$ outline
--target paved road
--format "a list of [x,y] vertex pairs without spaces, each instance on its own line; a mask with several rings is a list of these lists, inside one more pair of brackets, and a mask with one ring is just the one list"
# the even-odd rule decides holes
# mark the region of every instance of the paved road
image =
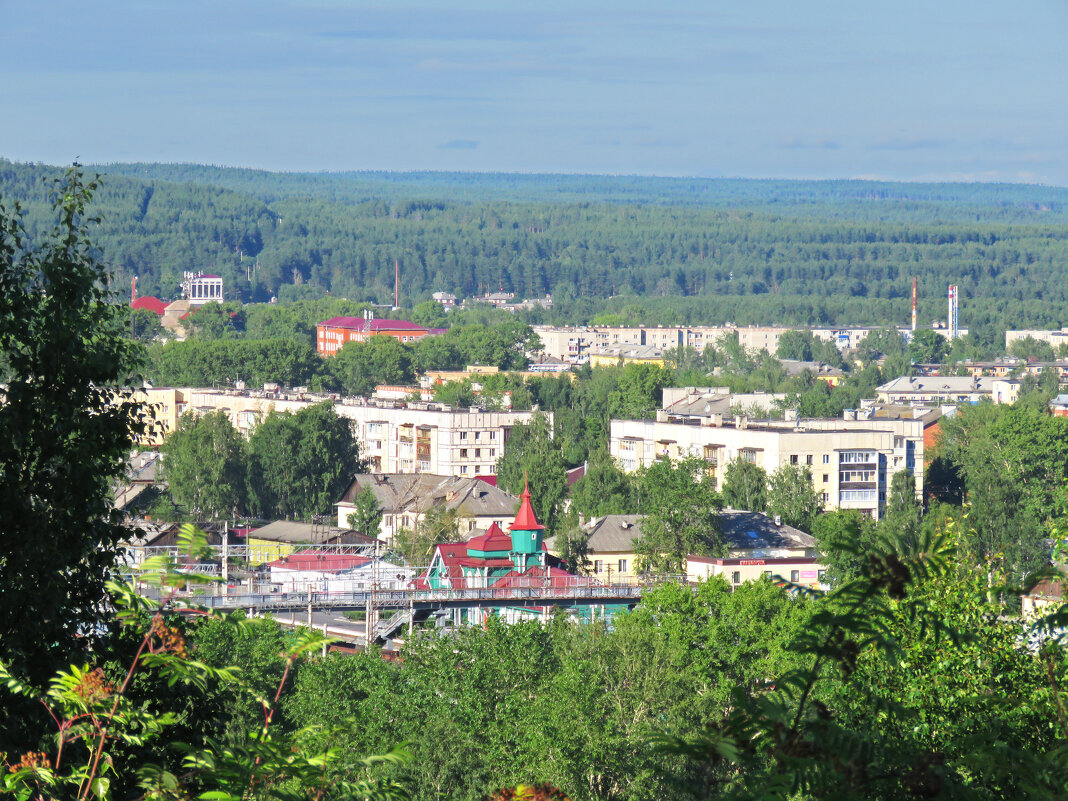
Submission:
[[[320,631],[326,626],[326,635],[346,641],[363,643],[366,636],[366,627],[364,622],[351,620],[345,617],[342,613],[329,611],[312,611],[312,627]],[[308,616],[305,612],[300,614],[282,613],[275,613],[271,615],[279,624],[286,626],[308,626]]]

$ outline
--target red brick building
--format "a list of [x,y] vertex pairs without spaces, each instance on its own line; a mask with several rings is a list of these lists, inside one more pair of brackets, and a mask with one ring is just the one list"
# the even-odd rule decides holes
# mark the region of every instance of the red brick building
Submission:
[[390,336],[402,342],[412,342],[426,336],[441,333],[441,329],[428,329],[411,322],[399,320],[376,319],[372,317],[335,317],[317,324],[316,348],[319,355],[333,355],[345,344],[352,341],[365,342],[369,336],[380,335]]

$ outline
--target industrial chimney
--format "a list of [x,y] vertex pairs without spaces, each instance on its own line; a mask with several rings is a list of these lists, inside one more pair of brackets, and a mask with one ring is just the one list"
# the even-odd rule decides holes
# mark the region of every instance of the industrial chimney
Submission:
[[917,277],[912,277],[912,305],[911,309],[912,313],[911,320],[911,329],[914,334],[917,328]]

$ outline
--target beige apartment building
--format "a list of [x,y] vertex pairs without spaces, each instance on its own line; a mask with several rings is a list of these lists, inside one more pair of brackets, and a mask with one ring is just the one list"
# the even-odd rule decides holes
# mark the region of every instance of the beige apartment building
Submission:
[[998,403],[1014,403],[1018,399],[1021,385],[1018,380],[972,376],[908,376],[898,378],[879,386],[876,391],[877,403],[917,406],[976,404],[984,400],[989,400]]
[[338,415],[352,420],[362,458],[367,460],[373,473],[431,473],[456,476],[494,475],[509,432],[518,423],[530,423],[534,413],[527,411],[485,411],[478,409],[457,409],[433,402],[404,402],[358,398],[347,398],[296,391],[286,392],[267,384],[271,388],[261,391],[192,388],[148,390],[150,400],[159,403],[162,431],[173,431],[181,414],[189,410],[199,415],[217,411],[225,411],[236,429],[247,436],[270,411],[293,412],[324,401],[332,402]]
[[1005,334],[1005,345],[1007,352],[1015,342],[1029,338],[1050,344],[1055,350],[1062,345],[1068,345],[1068,327],[1064,327],[1059,330],[1007,330]]
[[[723,326],[666,326],[644,327],[556,326],[533,326],[542,343],[541,354],[572,363],[585,363],[591,354],[614,346],[627,345],[655,347],[664,350],[681,347],[690,347],[702,352],[707,345],[714,345],[723,337],[737,335],[739,344],[750,350],[764,350],[772,354],[776,353],[780,337],[789,330],[805,330],[805,326],[740,326],[727,324]],[[865,326],[813,327],[807,329],[817,339],[834,343],[841,350],[856,348],[867,335],[879,327]],[[898,326],[898,330],[904,340],[911,338],[911,328]],[[935,332],[945,337],[950,335],[950,329],[934,327]],[[1056,336],[1058,332],[1008,332],[1024,334],[1051,334]],[[957,329],[960,336],[967,335],[967,329]],[[1065,329],[1063,341],[1068,342],[1068,329]]]
[[633,471],[664,459],[678,460],[692,455],[706,460],[718,489],[722,489],[727,466],[736,458],[761,466],[768,474],[788,464],[809,468],[814,484],[827,509],[857,509],[878,520],[883,514],[893,474],[906,468],[914,473],[917,497],[922,495],[923,483],[924,421],[920,419],[825,419],[778,421],[750,421],[746,418],[724,419],[720,414],[674,422],[663,420],[612,420],[610,426],[610,452],[625,471]]

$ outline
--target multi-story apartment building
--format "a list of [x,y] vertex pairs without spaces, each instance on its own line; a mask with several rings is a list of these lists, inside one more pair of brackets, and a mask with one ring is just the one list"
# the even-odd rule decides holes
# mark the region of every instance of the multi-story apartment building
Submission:
[[[739,344],[748,349],[763,350],[773,354],[777,351],[780,338],[785,332],[804,328],[799,326],[738,326],[729,324],[721,326],[592,327],[533,326],[543,345],[540,353],[574,363],[585,363],[591,353],[613,346],[628,345],[652,346],[664,350],[689,346],[701,352],[707,345],[715,345],[722,337],[737,335]],[[854,348],[876,327],[866,326],[848,327],[818,327],[809,329],[815,338],[833,343],[842,350]],[[911,335],[911,329],[901,326],[898,330],[906,341]],[[938,334],[948,337],[950,333],[948,328],[933,328]],[[958,335],[967,335],[967,329],[958,329]]]
[[967,404],[976,404],[983,400],[991,400],[997,403],[1013,403],[1019,396],[1020,382],[1014,380],[967,376],[909,376],[898,378],[879,386],[875,392],[878,403],[918,406]]
[[1008,351],[1015,342],[1029,338],[1050,344],[1055,349],[1062,345],[1068,345],[1068,327],[1064,327],[1059,330],[1007,330],[1005,334],[1005,346]]
[[923,493],[924,419],[856,419],[855,412],[852,419],[827,419],[775,421],[750,421],[743,417],[724,419],[720,414],[670,422],[666,420],[612,420],[610,426],[610,452],[625,471],[633,471],[661,460],[695,456],[705,460],[718,488],[722,489],[727,465],[736,458],[756,464],[770,474],[786,464],[807,467],[827,509],[857,509],[877,519],[883,515],[892,475],[905,468],[913,472],[918,497]]
[[518,423],[530,423],[534,413],[527,411],[486,411],[479,409],[457,409],[441,404],[425,402],[401,402],[360,398],[344,398],[271,388],[263,391],[200,389],[175,389],[181,400],[174,403],[176,412],[192,411],[198,415],[223,410],[242,434],[248,436],[257,423],[272,411],[295,412],[315,403],[331,401],[338,415],[352,420],[361,455],[367,460],[373,473],[428,473],[461,476],[493,475],[511,429]]

